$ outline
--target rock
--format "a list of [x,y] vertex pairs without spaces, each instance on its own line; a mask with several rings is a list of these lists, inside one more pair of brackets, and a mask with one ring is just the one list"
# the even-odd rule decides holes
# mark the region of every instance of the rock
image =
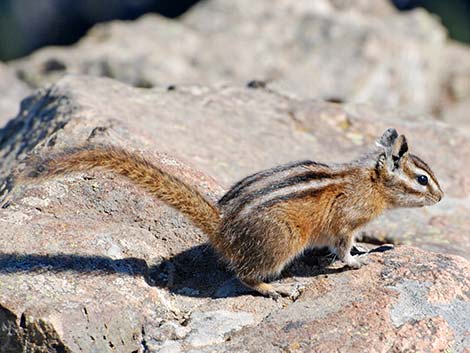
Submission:
[[339,11],[357,11],[362,13],[369,14],[377,16],[386,16],[395,14],[397,12],[394,6],[390,2],[384,1],[380,1],[360,0],[356,1],[344,0],[329,0],[329,6],[330,6]]
[[404,14],[394,11],[388,1],[367,0],[356,2],[338,0],[300,1],[276,0],[275,2],[242,0],[235,2],[212,0],[201,2],[179,21],[170,20],[154,15],[148,15],[135,22],[116,22],[96,26],[77,44],[70,47],[41,49],[25,59],[13,62],[19,76],[34,87],[54,82],[66,72],[111,77],[138,87],[164,86],[186,84],[218,84],[222,82],[245,83],[254,79],[267,81],[268,86],[300,98],[327,99],[337,101],[373,103],[382,108],[400,108],[417,113],[429,113],[442,109],[437,106],[447,77],[446,32],[436,19],[421,9]]
[[409,119],[408,114],[352,104],[345,105],[290,98],[269,90],[230,86],[179,86],[172,90],[132,88],[114,80],[72,75],[24,100],[20,113],[0,133],[1,176],[5,182],[27,153],[47,155],[68,147],[93,143],[113,144],[144,153],[149,159],[194,185],[214,201],[230,184],[248,173],[290,160],[308,158],[324,161],[341,161],[358,156],[386,127],[393,126],[408,135],[410,147],[432,165],[446,192],[446,201],[435,207],[386,215],[363,232],[375,233],[441,252],[435,253],[399,245],[394,250],[371,253],[371,264],[356,271],[343,269],[340,263],[320,268],[311,254],[295,262],[285,273],[281,282],[299,282],[307,288],[297,301],[267,299],[246,290],[226,270],[205,243],[205,236],[176,212],[119,177],[99,172],[79,173],[36,184],[18,186],[12,190],[8,181],[2,184],[8,200],[0,210],[0,344],[6,352],[21,351],[26,345],[36,352],[244,352],[319,351],[362,352],[374,346],[379,351],[423,350],[464,352],[468,348],[469,260],[446,253],[467,254],[469,173],[462,167],[470,164],[469,136],[456,128],[422,118]]
[[20,101],[25,97],[30,94],[30,88],[15,76],[15,71],[7,65],[0,62],[0,128],[4,126],[10,118],[12,118],[18,113]]
[[443,82],[445,87],[444,93],[447,93],[447,98],[454,102],[458,102],[468,100],[470,100],[470,50],[469,46],[452,42],[447,47],[445,54],[445,59],[447,63],[452,63],[452,65],[446,65],[445,68],[446,71],[444,76],[447,80]]
[[[311,159],[327,162],[352,160],[369,147],[384,129],[393,126],[408,136],[411,149],[430,164],[441,182],[447,198],[433,208],[391,211],[363,230],[366,237],[383,238],[385,234],[391,241],[417,245],[435,251],[447,251],[468,257],[470,249],[465,240],[470,224],[467,216],[470,206],[470,175],[463,166],[470,165],[470,137],[465,132],[441,123],[437,123],[396,111],[378,111],[367,105],[345,105],[294,99],[261,89],[249,89],[232,86],[216,87],[194,86],[180,87],[175,90],[157,89],[149,90],[135,89],[112,80],[87,77],[68,76],[48,90],[44,90],[24,102],[20,115],[9,123],[0,134],[0,156],[4,162],[0,175],[5,181],[1,190],[9,187],[7,177],[19,160],[34,148],[39,153],[49,154],[71,146],[92,143],[120,144],[127,148],[162,152],[190,162],[198,169],[211,176],[226,189],[232,183],[253,172],[292,160]],[[169,165],[176,163],[173,157],[166,157]],[[219,188],[219,193],[212,195],[216,199],[223,191]]]
[[[31,86],[36,88],[55,82],[66,73],[77,73],[114,78],[138,87],[151,87],[155,85],[165,85],[182,81],[191,82],[197,82],[195,73],[191,74],[187,70],[197,71],[198,69],[189,65],[202,39],[177,22],[157,15],[146,15],[141,20],[129,22],[116,21],[95,26],[87,35],[75,45],[70,47],[53,47],[38,50],[29,57],[17,60],[12,63],[16,68],[18,75]],[[181,46],[181,38],[185,38],[185,45]]]
[[[294,3],[286,0],[277,0],[275,5],[267,6],[262,2],[253,3],[247,0],[230,3],[219,0],[213,0],[202,3],[187,14],[184,23],[204,34],[206,43],[217,50],[210,64],[205,64],[205,57],[199,58],[200,66],[213,68],[228,65],[224,72],[230,72],[234,77],[228,79],[252,77],[269,81],[269,86],[288,94],[304,98],[328,99],[336,101],[369,102],[381,107],[399,107],[419,113],[430,111],[438,93],[441,67],[444,63],[441,53],[445,45],[445,32],[436,20],[423,11],[414,11],[406,15],[394,12],[386,2],[363,1],[362,5],[344,1],[298,1]],[[201,53],[211,53],[211,48],[205,48]]]
[[189,335],[187,343],[194,347],[201,347],[224,342],[228,337],[238,331],[245,326],[253,325],[255,322],[253,315],[243,312],[234,312],[219,310],[220,311],[208,312],[199,312],[191,316],[191,323],[194,328]]
[[470,47],[451,42],[446,51],[446,62],[453,64],[447,65],[443,76],[447,79],[441,84],[443,85],[442,92],[438,106],[439,110],[437,113],[441,119],[452,125],[461,127],[463,131],[470,133],[470,119],[467,117],[470,110]]
[[[395,250],[379,255],[374,255],[372,264],[357,271],[348,271],[337,274],[315,277],[302,297],[296,302],[264,319],[254,330],[244,330],[213,352],[325,352],[329,351],[342,352],[393,352],[416,351],[430,352],[463,351],[470,346],[468,317],[470,310],[468,294],[469,282],[466,272],[470,269],[468,262],[461,258],[423,252],[414,248],[400,247]],[[448,294],[444,288],[453,289]]]
[[441,113],[442,120],[451,125],[460,127],[464,133],[470,134],[470,121],[469,117],[470,107],[470,99],[469,99],[447,105]]

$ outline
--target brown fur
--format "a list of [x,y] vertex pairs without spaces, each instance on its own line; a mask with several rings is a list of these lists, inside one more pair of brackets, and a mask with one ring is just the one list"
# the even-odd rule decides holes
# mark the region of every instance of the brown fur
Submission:
[[[229,266],[246,285],[265,295],[277,297],[281,292],[262,281],[277,276],[287,264],[309,247],[328,246],[349,266],[357,268],[363,264],[362,260],[350,255],[354,231],[379,215],[387,208],[400,207],[417,207],[437,202],[442,196],[442,192],[432,171],[422,160],[407,153],[408,147],[405,137],[390,128],[378,141],[378,146],[359,160],[346,164],[330,166],[310,161],[305,161],[282,166],[258,173],[246,178],[234,186],[216,205],[212,205],[195,189],[151,164],[139,155],[116,148],[97,148],[67,152],[33,167],[29,177],[49,177],[74,171],[103,168],[124,176],[183,213],[197,226],[207,233],[211,243],[227,262]],[[414,170],[424,170],[435,183],[425,187],[417,184]]]
[[69,151],[43,161],[35,161],[29,168],[23,178],[48,178],[73,172],[82,171],[100,168],[112,171],[127,178],[150,193],[181,212],[190,219],[210,237],[217,235],[220,219],[220,214],[217,208],[208,201],[194,188],[189,186],[174,176],[170,175],[151,163],[141,156],[116,147],[96,147]]

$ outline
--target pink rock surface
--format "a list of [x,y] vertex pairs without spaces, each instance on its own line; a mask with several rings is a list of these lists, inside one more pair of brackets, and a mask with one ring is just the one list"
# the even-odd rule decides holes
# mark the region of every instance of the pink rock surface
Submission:
[[[231,86],[218,87],[188,86],[169,91],[136,89],[112,80],[70,75],[24,102],[21,113],[0,133],[1,174],[9,201],[0,212],[0,344],[7,353],[27,349],[43,352],[338,352],[463,351],[469,347],[469,260],[449,253],[468,255],[468,173],[461,167],[469,164],[469,137],[455,128],[392,111],[379,112],[368,106],[343,105],[288,98],[274,92]],[[278,302],[247,292],[225,269],[205,243],[205,236],[177,213],[117,176],[98,172],[82,173],[12,189],[6,178],[28,152],[47,155],[71,146],[93,143],[115,144],[140,151],[153,161],[184,179],[215,200],[229,184],[248,173],[290,160],[308,158],[329,162],[347,160],[365,149],[383,129],[392,125],[408,136],[411,148],[429,162],[442,182],[448,200],[435,207],[386,215],[365,230],[368,235],[404,241],[438,253],[405,246],[370,255],[371,264],[356,271],[342,269],[340,263],[320,268],[311,254],[295,262],[283,275],[281,282],[301,282],[307,288],[295,303],[286,298]]]

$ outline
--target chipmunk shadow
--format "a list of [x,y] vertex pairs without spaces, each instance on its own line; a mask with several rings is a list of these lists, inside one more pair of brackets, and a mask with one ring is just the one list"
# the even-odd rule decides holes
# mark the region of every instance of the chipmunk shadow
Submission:
[[[217,255],[209,244],[203,244],[184,251],[150,268],[146,279],[149,285],[168,288],[173,292],[180,295],[199,297],[223,298],[237,296],[245,294],[260,295],[242,284],[227,267],[223,261]],[[330,275],[349,270],[349,267],[332,268],[326,267],[335,261],[335,256],[326,248],[308,250],[283,271],[279,277],[280,281],[292,277],[314,277],[320,275]],[[387,246],[380,246],[368,252],[383,252],[392,249]],[[351,255],[364,254],[359,249],[352,248]]]
[[[46,273],[75,272],[89,275],[118,274],[144,278],[149,285],[168,289],[172,292],[183,296],[220,298],[231,297],[247,294],[259,295],[242,285],[228,269],[208,244],[193,247],[162,261],[157,264],[149,266],[145,260],[137,258],[113,259],[104,256],[90,255],[66,254],[36,255],[38,254],[0,253],[0,273]],[[323,266],[333,259],[326,250],[311,250],[298,259],[281,274],[280,279],[292,276],[306,277],[343,272],[345,268],[331,269]]]
[[[203,244],[188,249],[150,268],[145,278],[149,285],[158,287],[167,288],[172,292],[179,295],[194,297],[203,297],[220,298],[233,297],[245,294],[260,295],[242,284],[227,267],[223,260],[217,255],[209,244]],[[330,263],[333,259],[330,252],[326,249],[314,249],[295,261],[282,272],[280,279],[293,276],[311,277],[322,274],[330,274],[342,272],[345,268],[330,269],[323,266]]]

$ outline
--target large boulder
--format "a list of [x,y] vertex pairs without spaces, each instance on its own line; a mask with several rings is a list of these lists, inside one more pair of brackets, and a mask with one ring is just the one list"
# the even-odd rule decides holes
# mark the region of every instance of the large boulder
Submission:
[[[379,351],[463,351],[469,347],[468,259],[447,253],[468,255],[468,204],[470,148],[468,135],[450,126],[392,111],[379,111],[367,105],[345,105],[289,98],[273,91],[235,86],[179,86],[169,89],[137,89],[109,79],[69,75],[23,102],[19,115],[0,131],[0,151],[4,204],[0,211],[0,346],[3,352],[33,351],[38,352],[283,352],[323,351],[362,352],[373,347]],[[325,268],[317,265],[323,262],[312,254],[295,262],[283,275],[282,282],[300,282],[307,288],[297,301],[266,299],[244,289],[214,256],[203,234],[176,212],[120,177],[96,171],[71,175],[40,183],[13,186],[9,176],[28,152],[46,156],[69,147],[94,143],[119,145],[145,154],[150,160],[196,186],[214,202],[229,185],[246,174],[290,160],[310,158],[325,162],[349,160],[365,150],[384,129],[392,125],[409,137],[410,147],[433,167],[446,193],[446,200],[431,208],[391,212],[364,230],[364,240],[407,242],[438,253],[405,246],[383,247],[384,252],[371,253],[371,264],[357,271],[345,270],[339,262]]]
[[30,94],[31,90],[28,85],[15,76],[16,71],[7,65],[0,62],[0,129],[6,124],[8,120],[16,116],[19,110],[19,104],[21,100]]
[[125,144],[130,148],[162,152],[190,161],[194,167],[211,176],[227,189],[230,184],[253,172],[293,160],[312,159],[324,162],[340,162],[353,159],[370,147],[382,131],[392,126],[408,136],[411,149],[431,165],[441,183],[447,196],[442,202],[431,208],[393,211],[365,229],[365,238],[369,236],[419,245],[428,249],[445,251],[468,256],[470,248],[465,240],[469,229],[468,211],[469,207],[470,178],[467,167],[470,163],[470,138],[466,132],[447,125],[397,111],[379,111],[367,105],[341,105],[316,101],[293,99],[271,91],[232,86],[216,87],[197,86],[177,87],[173,89],[136,89],[112,80],[86,77],[69,76],[26,100],[19,115],[4,128],[0,136],[0,156],[2,160],[0,192],[9,188],[9,175],[18,161],[33,149],[44,154],[50,154],[71,146],[90,143]]
[[383,108],[397,107],[418,113],[432,113],[441,111],[440,98],[446,95],[448,72],[446,33],[439,21],[421,9],[404,14],[396,12],[387,1],[366,0],[358,2],[336,0],[308,1],[269,0],[255,2],[248,0],[235,1],[211,0],[201,2],[178,21],[166,19],[156,15],[148,15],[134,22],[115,22],[97,25],[76,45],[64,48],[54,47],[39,50],[29,57],[13,62],[19,76],[35,88],[53,82],[67,72],[111,77],[139,87],[164,86],[174,84],[217,84],[221,82],[244,82],[255,79],[268,81],[269,86],[300,98],[314,98],[353,102],[369,102]]
[[436,106],[439,111],[434,112],[443,120],[455,126],[459,126],[470,135],[470,47],[460,44],[453,43],[447,47],[445,62],[449,63],[445,68],[443,88],[439,104]]

